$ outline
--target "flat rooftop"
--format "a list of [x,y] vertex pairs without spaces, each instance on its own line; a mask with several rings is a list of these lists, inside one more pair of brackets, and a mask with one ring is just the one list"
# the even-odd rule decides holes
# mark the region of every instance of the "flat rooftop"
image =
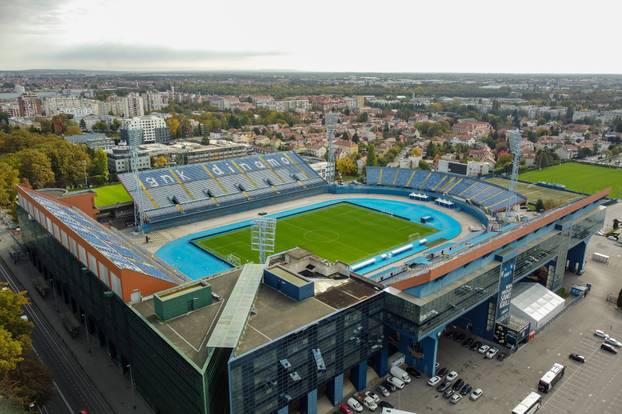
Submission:
[[[211,286],[212,293],[217,295],[222,299],[213,301],[212,304],[163,322],[156,316],[152,297],[139,303],[131,304],[132,308],[148,321],[152,328],[156,330],[161,334],[176,348],[199,367],[203,366],[209,353],[206,344],[218,318],[237,280],[241,269],[235,269],[228,272],[209,278],[208,282]],[[196,281],[190,284],[195,285]],[[175,291],[173,295],[179,292]]]
[[247,328],[241,338],[235,351],[238,356],[255,348],[305,326],[317,320],[327,316],[341,309],[355,304],[380,292],[374,285],[351,277],[347,282],[331,288],[316,296],[302,301],[296,301],[265,285],[261,284],[255,303],[255,312],[251,315],[247,324]]

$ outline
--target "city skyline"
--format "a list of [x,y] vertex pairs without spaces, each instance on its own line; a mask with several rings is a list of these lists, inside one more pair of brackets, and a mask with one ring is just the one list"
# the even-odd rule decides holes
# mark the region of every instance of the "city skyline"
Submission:
[[568,7],[567,3],[527,1],[512,9],[484,0],[465,3],[440,3],[402,4],[392,1],[384,3],[382,8],[370,3],[346,2],[336,4],[320,1],[296,10],[281,1],[267,1],[260,4],[232,1],[225,4],[207,4],[184,0],[176,2],[175,7],[141,1],[126,3],[116,0],[105,0],[92,2],[29,0],[18,4],[0,3],[0,34],[3,59],[0,70],[55,69],[137,71],[255,71],[469,73],[622,73],[622,59],[611,53],[611,43],[606,40],[615,38],[616,18],[622,6],[598,0],[590,8]]

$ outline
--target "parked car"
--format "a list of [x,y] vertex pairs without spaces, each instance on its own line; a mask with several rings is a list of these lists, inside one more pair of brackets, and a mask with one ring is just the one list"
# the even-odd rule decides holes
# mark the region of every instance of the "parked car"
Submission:
[[416,368],[412,367],[407,367],[406,370],[410,376],[416,378],[420,378],[422,375]]
[[436,374],[442,377],[446,375],[448,371],[448,369],[443,367],[438,370]]
[[341,403],[339,406],[339,412],[343,414],[353,414],[353,412],[346,403]]
[[367,397],[369,397],[373,399],[375,403],[378,403],[380,401],[380,397],[372,391],[367,391],[363,394]]
[[479,353],[481,354],[485,354],[490,348],[490,346],[486,345],[482,345],[478,350]]
[[432,376],[427,382],[428,385],[431,386],[435,386],[439,384],[442,380],[443,379],[439,376]]
[[499,351],[496,347],[491,347],[486,353],[485,357],[492,360]]
[[378,406],[376,402],[372,397],[366,396],[365,396],[363,400],[363,405],[368,409],[371,411],[375,411],[376,410]]
[[474,342],[473,338],[468,338],[463,341],[462,342],[462,346],[467,347],[468,347]]
[[474,351],[479,349],[482,345],[483,344],[479,341],[475,341],[470,347],[471,348],[469,349]]
[[458,377],[458,373],[455,371],[451,371],[447,374],[446,379],[446,381],[452,382]]
[[459,391],[462,387],[464,385],[464,381],[463,379],[459,379],[453,384],[452,388],[456,391]]
[[614,354],[617,354],[618,352],[616,349],[616,348],[609,344],[605,343],[602,343],[600,347],[601,349]]
[[611,337],[607,337],[609,338],[605,338],[605,343],[609,344],[615,347],[620,348],[622,347],[622,343],[616,339],[615,339]]
[[497,355],[496,359],[499,361],[503,361],[506,358],[507,354],[503,352],[501,352]]
[[451,388],[447,388],[443,393],[443,397],[446,398],[450,398],[453,394],[454,396],[455,391],[450,387]]
[[353,397],[351,397],[347,400],[347,404],[350,409],[355,412],[363,412],[363,406],[358,400]]
[[472,388],[469,384],[465,384],[460,391],[460,394],[464,396],[465,396],[472,392]]
[[476,401],[477,400],[482,396],[483,392],[481,388],[476,388],[476,389],[472,391],[469,397],[472,401]]
[[378,404],[379,406],[379,407],[384,409],[385,408],[394,408],[394,406],[388,402],[386,401],[382,401]]
[[447,330],[449,331],[445,332],[444,336],[447,338],[452,338],[454,336],[455,332],[456,331],[451,330]]
[[571,353],[570,355],[569,353],[569,359],[582,363],[585,363],[585,357],[581,355],[575,353]]
[[447,382],[443,382],[437,387],[437,391],[442,392],[446,391],[451,385],[451,383]]
[[404,382],[406,383],[410,383],[411,379],[407,372],[403,369],[397,366],[392,366],[390,369],[390,374],[398,378]]
[[385,397],[387,397],[390,395],[390,391],[383,385],[379,385],[376,387],[376,391],[380,394]]
[[608,338],[609,336],[608,334],[601,330],[595,330],[594,333],[595,336],[602,338]]
[[454,393],[451,397],[449,401],[450,403],[455,405],[456,404],[463,398],[461,394],[459,393]]
[[394,385],[397,389],[403,389],[405,385],[405,383],[400,379],[396,377],[392,376],[391,376],[386,380],[389,382]]
[[462,333],[458,333],[457,335],[454,335],[454,339],[459,342],[460,342],[466,338],[466,334]]
[[397,387],[391,383],[387,380],[385,380],[382,384],[383,386],[391,392],[393,392],[397,391]]

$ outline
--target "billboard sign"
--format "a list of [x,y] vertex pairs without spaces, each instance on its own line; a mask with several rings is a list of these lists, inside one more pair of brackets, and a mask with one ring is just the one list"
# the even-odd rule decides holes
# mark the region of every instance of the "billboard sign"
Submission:
[[510,303],[512,296],[512,287],[515,265],[516,259],[515,257],[502,263],[500,269],[500,273],[496,315],[496,321],[501,321],[506,319],[509,315],[510,307]]

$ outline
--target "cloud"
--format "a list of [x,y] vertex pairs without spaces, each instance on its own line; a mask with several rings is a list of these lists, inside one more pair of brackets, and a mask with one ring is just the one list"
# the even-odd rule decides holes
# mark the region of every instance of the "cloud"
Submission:
[[158,46],[138,46],[122,44],[108,44],[84,45],[62,50],[49,55],[50,59],[89,62],[124,63],[128,62],[145,63],[152,63],[166,61],[186,62],[191,61],[202,61],[241,60],[258,57],[283,55],[280,51],[222,51],[199,49],[176,49]]

